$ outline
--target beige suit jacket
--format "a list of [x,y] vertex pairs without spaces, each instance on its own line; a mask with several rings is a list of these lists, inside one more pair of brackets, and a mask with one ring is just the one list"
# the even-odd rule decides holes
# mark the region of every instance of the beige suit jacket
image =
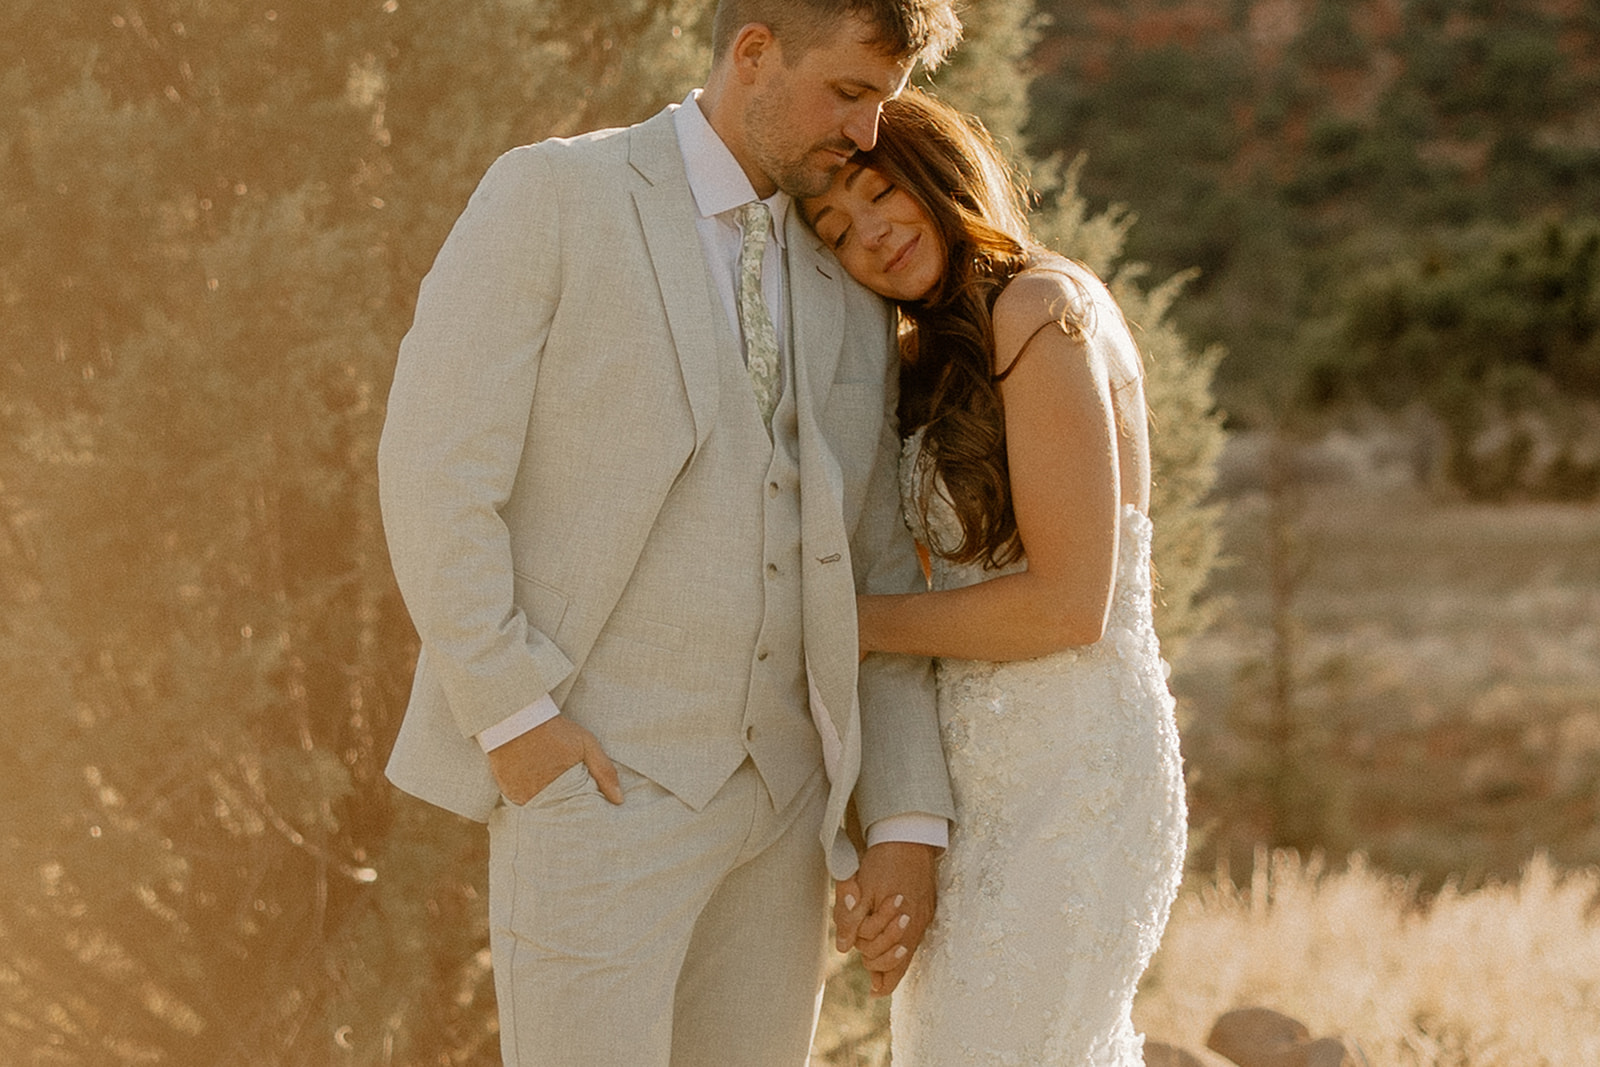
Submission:
[[[491,167],[424,280],[413,325],[402,344],[379,453],[381,500],[394,570],[422,644],[411,700],[387,773],[400,788],[470,818],[484,821],[500,797],[473,735],[548,692],[560,703],[624,589],[666,495],[709,431],[719,402],[716,351],[726,336],[725,312],[708,278],[670,109],[637,126],[513,149]],[[908,591],[921,584],[914,551],[899,514],[892,321],[883,303],[856,284],[791,212],[788,272],[801,469],[803,634],[813,717],[822,737],[830,794],[821,838],[836,877],[854,872],[857,856],[840,830],[852,790],[864,824],[900,812],[953,813],[934,709],[930,663],[918,658],[874,655],[858,668],[854,593]],[[661,685],[692,684],[696,663],[683,661]]]

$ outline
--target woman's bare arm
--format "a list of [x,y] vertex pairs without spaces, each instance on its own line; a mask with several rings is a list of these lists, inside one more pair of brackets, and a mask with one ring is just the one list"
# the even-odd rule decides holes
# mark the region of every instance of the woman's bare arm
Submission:
[[1002,384],[1011,490],[1019,534],[1028,559],[1028,570],[960,589],[902,596],[859,597],[863,649],[989,660],[1023,659],[1097,641],[1104,631],[1116,568],[1120,482],[1111,368],[1094,338],[1091,317],[1088,340],[1055,326],[1065,302],[1085,299],[1068,280],[1051,272],[1020,275],[1002,294],[995,307],[997,366],[1015,365]]

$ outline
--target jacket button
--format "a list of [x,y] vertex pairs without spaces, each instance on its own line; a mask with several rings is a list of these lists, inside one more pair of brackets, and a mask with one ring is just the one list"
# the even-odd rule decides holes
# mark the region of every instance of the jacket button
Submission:
[[769,649],[763,648],[757,651],[757,661],[765,661],[769,656]]
[[767,486],[767,496],[770,498],[775,498],[779,493],[779,484],[775,481],[770,481]]

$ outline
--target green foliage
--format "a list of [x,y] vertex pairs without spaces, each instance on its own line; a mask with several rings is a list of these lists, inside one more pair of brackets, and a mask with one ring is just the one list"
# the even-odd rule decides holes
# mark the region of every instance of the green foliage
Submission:
[[1277,408],[1286,394],[1284,364],[1332,310],[1345,278],[1379,268],[1401,249],[1442,242],[1482,221],[1513,225],[1542,214],[1574,219],[1600,213],[1600,147],[1590,135],[1600,72],[1589,59],[1600,45],[1600,26],[1582,6],[1554,7],[1528,0],[1465,5],[1412,0],[1385,8],[1331,0],[1293,7],[1243,0],[1225,16],[1211,5],[1098,0],[1087,5],[1044,0],[1040,8],[1050,19],[1034,56],[1044,69],[1033,85],[1029,134],[1034,152],[1087,155],[1081,187],[1091,206],[1125,205],[1142,220],[1129,236],[1128,254],[1162,276],[1198,266],[1190,297],[1175,309],[1178,323],[1202,343],[1220,342],[1228,353],[1217,374],[1221,399],[1236,421],[1247,422]]
[[[1237,55],[1224,48],[1197,52],[1169,45],[1144,50],[1117,45],[1104,81],[1093,85],[1046,77],[1035,83],[1028,135],[1038,154],[1088,155],[1081,190],[1098,211],[1117,205],[1134,206],[1143,222],[1129,234],[1128,254],[1164,276],[1197,267],[1204,279],[1221,270],[1232,254],[1238,224],[1247,202],[1244,190],[1231,188],[1224,169],[1242,146],[1231,124],[1230,99],[1242,74]],[[1185,159],[1185,166],[1166,166],[1161,161]]]
[[1312,401],[1323,405],[1354,395],[1392,409],[1419,402],[1431,409],[1447,429],[1449,474],[1472,495],[1495,498],[1519,491],[1541,495],[1591,497],[1600,487],[1600,461],[1589,455],[1594,411],[1600,410],[1600,222],[1584,221],[1478,234],[1357,278],[1330,323],[1340,342],[1311,371]]
[[980,0],[960,6],[965,28],[962,43],[937,72],[919,72],[919,80],[933,87],[938,95],[967,112],[978,115],[999,143],[1016,159],[1024,158],[1020,134],[1027,116],[1026,81],[1021,67],[1037,36],[1031,5],[1013,0]]
[[1350,6],[1345,0],[1322,0],[1314,8],[1303,31],[1295,43],[1296,56],[1312,67],[1334,70],[1362,68],[1370,61],[1370,53],[1351,23]]

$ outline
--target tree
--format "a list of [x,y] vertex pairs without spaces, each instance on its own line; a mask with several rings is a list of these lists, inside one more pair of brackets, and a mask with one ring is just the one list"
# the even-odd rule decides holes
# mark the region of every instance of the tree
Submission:
[[[633,101],[681,96],[704,50],[664,3],[477,4],[169,1],[83,13],[62,5],[14,5],[4,17],[0,93],[17,120],[0,144],[5,401],[0,483],[6,521],[0,673],[6,680],[7,769],[0,1048],[9,1062],[267,1063],[494,1061],[477,886],[457,873],[482,844],[448,817],[399,799],[379,774],[404,698],[416,642],[392,585],[376,513],[372,460],[394,351],[421,273],[479,173],[513,141],[634,117]],[[629,71],[622,40],[646,42],[660,65]]]
[[1456,5],[1430,0],[1378,5],[1329,0],[1287,5],[1251,0],[1233,4],[1173,3],[1161,0],[1040,0],[1048,22],[1032,57],[1039,67],[1027,133],[1035,153],[1087,154],[1081,190],[1096,210],[1123,203],[1141,219],[1128,236],[1128,253],[1161,276],[1197,267],[1201,272],[1174,316],[1190,337],[1226,346],[1217,387],[1236,425],[1278,408],[1280,368],[1310,340],[1301,330],[1332,313],[1345,279],[1379,268],[1414,247],[1491,222],[1509,226],[1545,214],[1574,220],[1600,212],[1600,146],[1587,130],[1596,88],[1597,23],[1589,11],[1522,0]]
[[1334,339],[1307,373],[1307,402],[1313,406],[1363,400],[1391,410],[1417,404],[1430,410],[1444,428],[1446,477],[1472,497],[1498,499],[1514,494],[1591,500],[1600,490],[1600,464],[1592,455],[1600,397],[1600,223],[1585,219],[1566,224],[1552,220],[1532,227],[1496,228],[1438,244],[1418,255],[1357,277],[1321,330]]

